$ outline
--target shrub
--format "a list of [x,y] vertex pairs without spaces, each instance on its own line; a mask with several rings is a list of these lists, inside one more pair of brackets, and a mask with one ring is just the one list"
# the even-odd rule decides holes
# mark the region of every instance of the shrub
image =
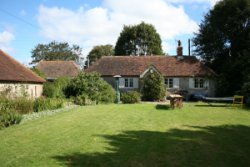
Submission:
[[22,117],[19,113],[12,109],[7,108],[5,109],[1,109],[0,112],[0,128],[3,127],[7,127],[14,124],[19,124],[21,122],[22,118]]
[[63,107],[63,103],[64,101],[60,99],[56,99],[46,98],[41,97],[41,98],[36,99],[34,103],[34,112],[38,112],[46,110],[51,110],[61,108]]
[[43,93],[43,95],[49,98],[65,98],[65,94],[64,93],[65,89],[68,85],[70,82],[70,78],[66,77],[61,77],[57,79],[53,82],[48,82],[44,84]]
[[115,101],[115,92],[113,88],[105,81],[101,78],[99,74],[95,73],[85,73],[81,72],[77,77],[71,80],[71,81],[65,90],[66,97],[71,97],[71,96],[75,97],[88,99],[97,103],[110,103]]
[[91,100],[85,95],[81,95],[74,98],[74,103],[78,105],[92,105],[96,104],[96,102]]
[[13,104],[11,105],[13,105],[15,110],[20,114],[26,114],[31,113],[33,112],[33,108],[34,100],[22,97],[21,99],[21,97],[19,98],[18,98],[14,100],[13,99]]
[[124,103],[131,103],[129,104],[135,103],[139,103],[141,99],[140,95],[141,97],[140,93],[139,93],[135,91],[128,91],[130,92],[125,92],[121,93],[121,101]]
[[144,77],[142,81],[142,89],[141,87],[142,98],[143,100],[152,101],[158,100],[162,99],[165,95],[166,91],[164,84],[164,80],[162,76],[157,72],[154,70],[150,70]]
[[43,93],[42,93],[45,97],[52,98],[55,96],[55,92],[54,94],[56,88],[55,87],[54,83],[50,82],[47,82],[43,84]]
[[245,99],[246,99],[246,103],[249,104],[250,104],[250,82],[245,83],[242,87],[242,88],[241,92]]
[[4,97],[0,97],[0,110],[5,110],[9,109],[10,110],[15,110],[17,113],[22,114],[32,113],[33,111],[33,101],[34,100],[23,97],[20,97],[12,99],[10,98]]

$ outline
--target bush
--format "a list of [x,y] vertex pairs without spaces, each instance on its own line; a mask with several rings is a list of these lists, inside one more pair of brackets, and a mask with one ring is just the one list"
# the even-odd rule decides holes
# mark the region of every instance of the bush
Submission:
[[53,82],[46,82],[44,85],[43,91],[43,95],[49,98],[65,98],[65,94],[64,93],[65,89],[68,85],[70,82],[70,78],[66,77],[61,77],[57,79]]
[[0,97],[0,110],[13,110],[20,114],[25,114],[32,113],[33,111],[33,101],[34,100],[30,99],[24,97],[20,97],[13,99],[5,97]]
[[63,103],[64,101],[60,99],[56,99],[46,98],[41,97],[41,98],[36,99],[34,103],[34,112],[38,112],[46,110],[51,110],[61,108],[63,107]]
[[13,108],[20,114],[26,114],[31,113],[33,112],[33,108],[34,100],[22,97],[23,98],[18,98],[14,100],[12,105],[16,107]]
[[43,84],[43,94],[42,92],[43,96],[50,98],[53,98],[55,95],[55,91],[56,87],[55,89],[55,84],[51,82],[47,82]]
[[77,97],[81,99],[85,98],[90,100],[94,102],[96,102],[96,104],[101,103],[113,103],[115,100],[115,92],[113,88],[105,81],[101,78],[99,74],[95,73],[85,73],[81,72],[77,77],[71,80],[71,81],[65,90],[66,97]]
[[96,103],[96,101],[94,101],[90,100],[87,96],[83,95],[81,95],[74,98],[74,103],[78,105],[95,105]]
[[140,93],[139,93],[135,91],[128,91],[130,92],[125,92],[121,93],[121,101],[124,103],[128,103],[130,104],[135,103],[139,103],[141,101],[141,97]]
[[22,117],[19,113],[12,109],[7,108],[3,110],[2,108],[0,111],[0,128],[5,127],[7,127],[14,124],[19,124],[21,122],[22,118]]
[[142,95],[142,99],[148,101],[153,101],[158,100],[163,99],[166,93],[165,85],[164,84],[164,80],[162,76],[157,72],[153,70],[152,69],[152,73],[150,69],[150,71],[144,77],[142,81],[142,87],[141,91]]
[[250,82],[248,82],[244,84],[241,91],[242,94],[246,100],[246,103],[249,104],[250,104]]

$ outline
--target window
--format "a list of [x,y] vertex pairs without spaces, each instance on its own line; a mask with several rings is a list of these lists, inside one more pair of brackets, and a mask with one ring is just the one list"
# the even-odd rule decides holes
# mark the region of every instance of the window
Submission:
[[134,83],[133,85],[133,78],[128,79],[130,80],[129,85],[129,87],[133,87]]
[[165,80],[165,84],[167,88],[173,88],[173,78],[166,78]]
[[134,86],[133,78],[125,78],[125,88],[133,88]]
[[194,88],[204,88],[204,79],[200,78],[195,78],[194,81]]
[[129,84],[128,83],[129,79],[127,78],[125,78],[125,87],[128,87]]

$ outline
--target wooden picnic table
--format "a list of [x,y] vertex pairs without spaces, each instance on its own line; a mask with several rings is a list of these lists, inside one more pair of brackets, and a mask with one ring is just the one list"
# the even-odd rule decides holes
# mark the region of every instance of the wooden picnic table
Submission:
[[181,95],[177,94],[172,94],[168,96],[170,100],[170,107],[173,108],[178,107],[179,108],[183,107],[183,97]]

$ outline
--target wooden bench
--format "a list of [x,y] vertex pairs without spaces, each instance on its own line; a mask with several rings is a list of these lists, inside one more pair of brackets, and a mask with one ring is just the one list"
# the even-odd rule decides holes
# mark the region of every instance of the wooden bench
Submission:
[[202,97],[202,101],[203,101],[209,104],[210,105],[212,105],[211,102],[231,102],[233,107],[234,106],[235,106],[239,104],[242,108],[243,107],[244,97],[242,96],[236,95],[232,97]]
[[233,105],[235,105],[239,104],[241,107],[242,109],[243,107],[244,97],[242,96],[235,95],[233,99]]

